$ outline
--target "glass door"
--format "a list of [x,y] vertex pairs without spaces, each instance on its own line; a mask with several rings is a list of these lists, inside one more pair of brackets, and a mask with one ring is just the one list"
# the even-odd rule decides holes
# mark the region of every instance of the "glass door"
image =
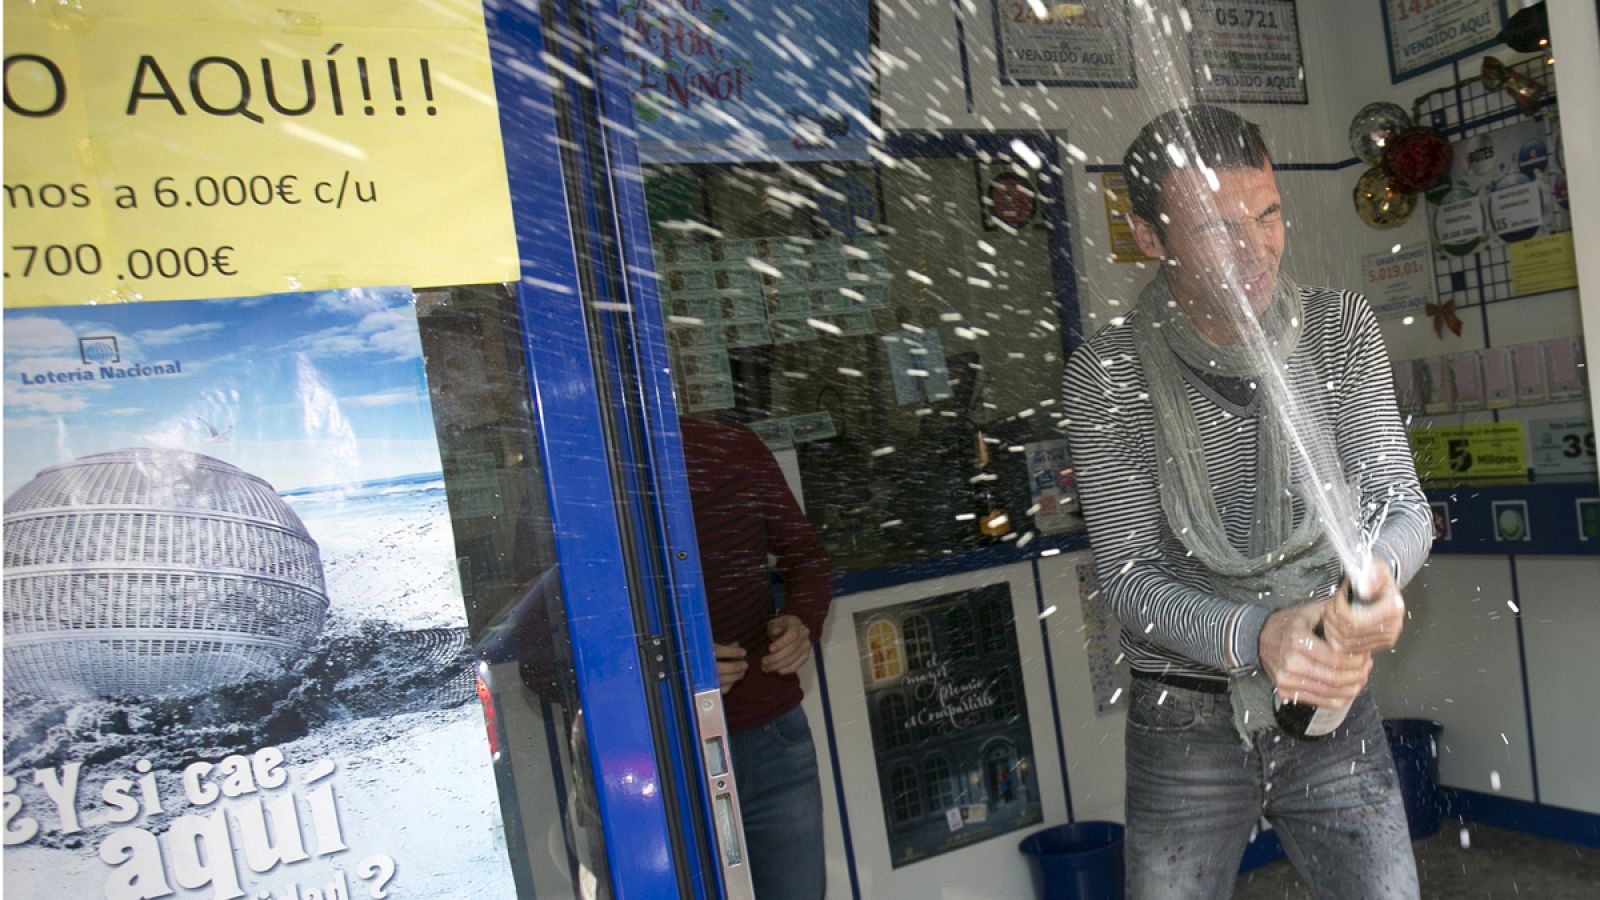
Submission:
[[520,896],[748,897],[722,717],[659,323],[648,273],[652,266],[631,138],[603,124],[613,112],[601,48],[615,44],[615,20],[591,18],[587,5],[551,3],[538,8],[489,5],[487,14],[523,277],[519,284],[440,290],[419,303],[470,618],[479,655],[479,693],[488,714],[502,805]]

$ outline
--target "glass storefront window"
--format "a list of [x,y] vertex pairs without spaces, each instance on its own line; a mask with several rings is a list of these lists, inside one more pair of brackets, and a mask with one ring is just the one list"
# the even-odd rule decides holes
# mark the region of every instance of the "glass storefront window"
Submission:
[[887,162],[770,165],[666,165],[649,168],[646,180],[660,285],[681,414],[730,417],[754,429],[786,464],[809,517],[842,570],[859,570],[1076,529],[1079,523],[1053,490],[1044,504],[1030,489],[1030,466],[1054,486],[1049,450],[1058,441],[1056,398],[1065,348],[1070,272],[1059,230],[1060,171],[1029,146],[1026,157],[1008,150],[1004,141],[959,138],[946,141],[889,140]]

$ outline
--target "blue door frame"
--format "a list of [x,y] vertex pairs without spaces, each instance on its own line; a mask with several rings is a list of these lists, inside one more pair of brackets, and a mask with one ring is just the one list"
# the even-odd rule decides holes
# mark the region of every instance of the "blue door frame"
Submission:
[[[616,4],[485,4],[522,276],[516,287],[578,689],[586,710],[588,743],[613,892],[619,898],[723,897],[696,723],[695,697],[716,694],[717,680],[651,248],[641,168],[634,140],[630,74],[624,65]],[[890,135],[883,145],[892,157],[1008,155],[1020,140],[1042,159],[1041,201],[1055,235],[1050,258],[1063,324],[1078,321],[1065,211],[1065,170],[1049,135]],[[1071,327],[1063,329],[1064,350],[1076,341]]]
[[707,791],[702,783],[692,697],[717,685],[657,300],[638,164],[631,140],[597,123],[628,112],[623,70],[587,53],[596,46],[616,46],[615,19],[573,6],[487,6],[486,15],[522,274],[516,287],[577,684],[585,709],[586,732],[613,893],[620,898],[721,897]]
[[580,276],[569,212],[576,198],[568,196],[558,144],[553,75],[545,61],[546,46],[537,9],[502,5],[486,10],[522,277],[516,288],[532,390],[577,685],[586,705],[604,697],[604,714],[586,716],[586,734],[614,895],[620,898],[678,897],[668,815],[659,790],[662,778],[646,696],[646,684],[617,515],[617,499],[603,455],[607,444],[584,310],[586,276]]

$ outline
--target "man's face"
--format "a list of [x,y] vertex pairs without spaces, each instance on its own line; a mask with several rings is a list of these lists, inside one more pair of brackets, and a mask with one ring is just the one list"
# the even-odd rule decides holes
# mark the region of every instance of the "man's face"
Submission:
[[1163,211],[1168,219],[1163,237],[1150,223],[1133,218],[1135,239],[1146,255],[1163,258],[1172,293],[1202,333],[1219,343],[1238,343],[1245,308],[1258,317],[1270,304],[1285,242],[1281,202],[1270,163],[1262,168],[1228,168],[1211,170],[1216,189],[1205,172],[1189,167],[1168,175],[1163,182]]

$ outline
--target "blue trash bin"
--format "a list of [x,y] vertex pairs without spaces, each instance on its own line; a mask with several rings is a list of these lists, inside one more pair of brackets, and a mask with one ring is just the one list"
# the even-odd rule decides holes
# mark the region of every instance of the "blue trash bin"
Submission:
[[1021,852],[1036,860],[1042,878],[1043,900],[1121,900],[1124,892],[1124,826],[1118,823],[1103,821],[1084,821],[1044,829],[1023,840],[1020,845]]
[[1438,739],[1443,731],[1440,723],[1424,719],[1386,719],[1384,724],[1398,777],[1412,839],[1417,840],[1435,835],[1439,829],[1440,806],[1438,788]]

